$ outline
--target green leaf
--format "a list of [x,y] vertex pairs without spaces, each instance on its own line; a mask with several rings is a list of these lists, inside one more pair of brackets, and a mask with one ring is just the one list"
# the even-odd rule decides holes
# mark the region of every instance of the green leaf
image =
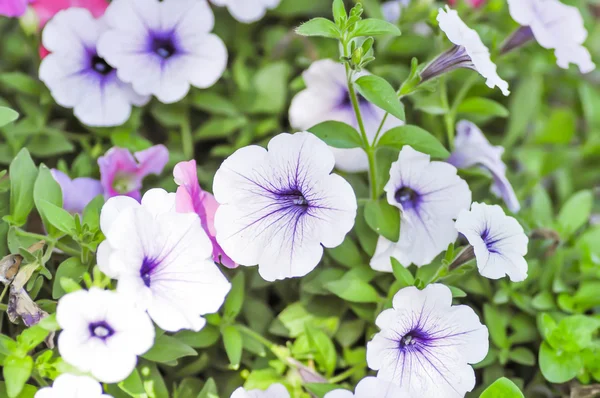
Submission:
[[50,171],[44,164],[40,165],[38,175],[34,185],[34,189],[33,194],[34,202],[42,219],[44,225],[49,235],[55,237],[60,235],[60,230],[50,223],[44,211],[39,208],[40,201],[46,201],[58,207],[62,208],[63,204],[63,198],[61,188],[52,175]]
[[24,388],[26,383],[30,377],[33,369],[33,359],[29,356],[21,358],[16,356],[9,356],[4,360],[3,373],[7,394],[9,398],[13,398],[18,397],[21,392]]
[[17,226],[22,226],[25,222],[34,205],[33,196],[34,185],[37,177],[38,171],[27,149],[23,148],[12,161],[9,168],[9,174],[11,186],[10,197],[10,222]]
[[559,231],[564,238],[568,238],[580,228],[587,223],[591,213],[593,205],[594,197],[592,192],[588,190],[578,192],[571,196],[561,209],[557,218],[557,222]]
[[308,391],[315,395],[319,398],[324,398],[325,394],[331,391],[336,390],[340,390],[340,386],[334,384],[318,383],[307,383],[303,385]]
[[524,135],[531,122],[536,119],[535,116],[537,113],[542,99],[543,87],[543,80],[541,74],[535,74],[528,76],[524,76],[516,90],[511,94],[510,111],[510,117],[508,127],[503,144],[506,148],[511,147],[520,138]]
[[157,365],[148,361],[141,361],[140,365],[138,366],[143,385],[145,392],[149,398],[169,398],[169,392]]
[[393,242],[398,242],[400,231],[400,214],[399,209],[391,205],[386,200],[380,199],[382,200],[369,200],[365,206],[365,219],[370,228],[371,228],[380,235]]
[[381,146],[400,149],[407,144],[417,151],[427,154],[435,158],[446,159],[450,154],[443,144],[429,132],[417,126],[411,125],[406,125],[393,128],[385,133],[379,140],[376,146]]
[[0,74],[0,81],[3,85],[21,93],[37,97],[39,98],[41,91],[42,86],[41,82],[24,73],[20,72],[9,72]]
[[196,356],[197,354],[196,350],[184,343],[173,337],[164,334],[157,338],[153,347],[141,357],[154,362],[165,363],[170,363],[182,357],[189,356]]
[[535,355],[528,349],[524,347],[517,347],[509,352],[508,358],[512,361],[523,365],[530,366],[534,366],[536,361]]
[[232,320],[235,319],[240,312],[242,308],[244,300],[245,277],[243,272],[238,272],[235,276],[231,281],[232,285],[231,289],[225,301],[224,306],[224,311],[225,317]]
[[569,144],[573,138],[576,132],[577,122],[577,117],[574,111],[567,108],[553,110],[553,111],[548,119],[544,124],[541,129],[536,132],[534,139],[537,144]]
[[337,148],[355,148],[362,147],[362,141],[359,132],[355,129],[347,124],[342,122],[332,121],[326,121],[310,128],[308,131],[312,133],[329,145],[329,146]]
[[214,380],[215,379],[209,378],[206,382],[204,386],[196,398],[216,398],[218,397],[218,393],[217,386]]
[[333,341],[322,331],[307,325],[305,328],[305,332],[310,346],[314,352],[314,356],[317,363],[324,372],[327,377],[331,376],[335,371],[337,359],[337,355]]
[[72,215],[65,210],[44,199],[40,199],[36,205],[41,214],[43,214],[49,224],[55,227],[66,234],[71,234],[75,229],[75,222]]
[[550,383],[563,383],[572,379],[582,370],[583,362],[580,355],[566,352],[561,352],[555,351],[548,343],[543,342],[540,348],[539,357],[539,363],[542,374]]
[[134,369],[130,375],[124,380],[118,383],[118,386],[124,391],[133,397],[138,397],[143,394],[145,394],[145,390],[139,373],[137,369]]
[[480,396],[480,398],[524,398],[523,394],[517,386],[509,378],[503,377],[497,380],[488,387]]
[[0,127],[3,127],[14,121],[18,119],[19,115],[19,113],[9,108],[0,106]]
[[0,354],[5,356],[9,356],[17,351],[17,346],[16,342],[9,337],[3,334],[0,334]]
[[509,114],[508,110],[501,104],[491,99],[480,97],[471,97],[461,103],[457,110],[459,113],[490,117],[507,117]]
[[340,38],[341,33],[335,23],[329,20],[324,18],[319,17],[310,20],[304,23],[297,28],[296,29],[296,33],[303,36],[318,36],[336,39]]
[[329,282],[324,286],[337,296],[349,302],[362,303],[374,303],[379,301],[379,295],[374,287],[368,283],[356,278],[343,278],[339,280]]
[[395,276],[396,280],[402,283],[403,287],[413,286],[415,282],[415,278],[407,268],[402,265],[399,261],[394,258],[391,258],[391,262],[392,266],[393,274]]
[[355,28],[351,33],[352,37],[371,36],[389,35],[394,36],[400,36],[401,32],[399,28],[394,24],[388,22],[384,20],[372,18],[367,18],[357,22]]
[[81,282],[85,273],[88,269],[85,265],[81,264],[80,258],[76,257],[71,257],[61,263],[57,269],[53,284],[52,295],[53,299],[58,299],[67,293],[66,292],[61,285],[61,278],[68,278],[77,283]]
[[335,23],[339,26],[343,26],[341,25],[346,21],[347,17],[347,12],[343,0],[334,0],[333,3],[332,7],[332,11]]
[[[16,398],[34,398],[38,390],[37,387],[27,384],[26,384],[20,394],[15,397]],[[8,395],[5,382],[0,382],[0,397],[3,398],[7,397]]]
[[405,120],[404,106],[398,97],[393,87],[383,78],[373,75],[368,75],[358,78],[355,82],[356,86],[360,94],[367,100],[400,120]]
[[510,343],[507,336],[507,328],[509,321],[509,317],[506,311],[504,311],[494,305],[484,304],[484,313],[485,323],[490,333],[491,340],[500,348],[510,348]]
[[584,349],[589,348],[593,345],[593,336],[600,327],[600,320],[583,315],[574,315],[563,318],[559,323],[558,326],[551,331],[546,337],[546,341],[555,349],[572,353],[578,352]]
[[198,332],[187,330],[181,331],[177,333],[174,337],[180,341],[194,348],[204,348],[209,347],[213,345],[219,340],[220,336],[220,331],[218,327],[208,324],[202,329]]
[[223,340],[225,348],[226,353],[228,357],[232,368],[236,370],[238,369],[241,361],[243,346],[243,341],[242,336],[238,329],[234,326],[227,326],[222,330],[223,336]]
[[100,227],[100,216],[101,210],[105,202],[103,195],[98,195],[91,201],[87,204],[83,211],[82,223],[88,226],[90,231],[93,232],[98,231]]

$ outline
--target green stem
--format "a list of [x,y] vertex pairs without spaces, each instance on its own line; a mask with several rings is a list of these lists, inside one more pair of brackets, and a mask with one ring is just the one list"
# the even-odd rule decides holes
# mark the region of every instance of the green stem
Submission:
[[182,143],[183,151],[184,155],[186,159],[194,159],[194,143],[190,125],[188,118],[186,118],[181,124]]
[[243,325],[239,324],[235,326],[239,331],[253,338],[261,343],[274,353],[278,358],[280,355],[280,351],[279,346],[264,337],[260,334],[249,328]]
[[[363,144],[365,150],[368,158],[369,168],[369,178],[371,195],[371,199],[377,199],[378,195],[377,185],[375,153],[374,142],[372,144],[367,136],[358,101],[352,78],[352,72],[348,63],[344,63],[346,73],[349,95],[357,121]],[[349,56],[348,43],[344,41],[343,43],[344,55],[345,59]]]
[[1,294],[0,295],[0,301],[1,303],[5,295],[9,288],[10,284],[6,284]]
[[454,137],[455,133],[454,128],[455,120],[454,122],[455,117],[452,112],[449,105],[446,80],[443,76],[440,79],[440,94],[442,105],[446,112],[444,115],[444,121],[447,137],[449,148],[453,149],[454,145]]
[[377,142],[380,134],[385,123],[389,114],[389,113],[386,112],[378,128],[377,132],[373,141],[373,143],[375,146]]
[[353,367],[349,369],[340,374],[329,379],[328,382],[330,384],[337,384],[342,381],[353,375],[357,370],[359,368],[355,367]]

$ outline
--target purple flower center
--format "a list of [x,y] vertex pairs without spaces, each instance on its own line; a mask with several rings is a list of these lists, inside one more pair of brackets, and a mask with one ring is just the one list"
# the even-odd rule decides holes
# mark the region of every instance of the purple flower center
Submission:
[[490,253],[497,253],[497,251],[494,247],[494,243],[495,244],[500,240],[494,238],[490,235],[490,231],[487,227],[481,234],[481,238],[484,242],[485,243],[487,248]]
[[296,189],[290,189],[292,190],[282,192],[277,194],[279,200],[284,204],[306,210],[310,205],[309,201],[305,197],[300,190]]
[[111,73],[114,69],[102,58],[97,55],[94,55],[91,60],[91,66],[93,70],[101,75],[105,76]]
[[419,350],[421,346],[425,345],[431,340],[428,334],[418,328],[412,330],[408,333],[401,337],[398,342],[398,348],[403,351],[412,350]]
[[171,37],[153,37],[151,47],[152,47],[152,51],[165,60],[173,56],[177,51],[177,49]]
[[403,208],[408,209],[414,208],[417,206],[419,199],[419,194],[411,188],[407,187],[401,187],[396,191],[395,196],[395,200],[403,206]]
[[98,322],[94,322],[89,324],[89,330],[92,337],[96,337],[105,340],[112,336],[115,332],[113,328],[105,321],[100,321]]
[[144,284],[149,288],[151,284],[151,279],[153,271],[157,268],[160,263],[157,259],[152,258],[144,257],[140,271],[140,275]]

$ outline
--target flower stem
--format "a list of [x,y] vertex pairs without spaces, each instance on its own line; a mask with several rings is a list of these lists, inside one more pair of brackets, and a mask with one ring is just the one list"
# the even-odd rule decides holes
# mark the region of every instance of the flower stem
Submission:
[[330,384],[337,384],[342,381],[353,375],[356,372],[358,368],[356,367],[351,367],[353,368],[348,369],[340,374],[329,379],[328,382]]
[[444,115],[444,120],[449,148],[453,149],[454,145],[454,137],[455,133],[454,128],[454,122],[455,116],[451,110],[449,105],[446,80],[443,76],[440,79],[440,97],[443,108],[447,111]]
[[194,159],[194,143],[188,116],[181,123],[182,147],[184,155],[186,159]]
[[[352,77],[352,71],[348,62],[344,63],[345,68],[349,95],[356,118],[363,143],[363,146],[367,154],[369,167],[369,178],[371,195],[371,199],[377,199],[378,195],[376,171],[375,150],[374,143],[376,142],[371,143],[368,138],[364,125],[360,109],[359,104]],[[345,41],[342,43],[344,51],[344,57],[347,58],[349,56],[348,43],[349,42]]]

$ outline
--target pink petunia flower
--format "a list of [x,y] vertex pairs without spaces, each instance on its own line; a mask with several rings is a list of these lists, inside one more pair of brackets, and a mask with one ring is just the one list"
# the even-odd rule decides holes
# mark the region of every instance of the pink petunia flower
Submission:
[[39,25],[40,29],[44,27],[47,22],[57,13],[62,10],[74,7],[84,8],[90,11],[95,18],[97,18],[103,15],[109,3],[105,0],[33,0],[32,6],[39,20]]
[[151,174],[160,174],[168,161],[169,155],[167,148],[163,145],[156,145],[145,150],[137,152],[133,154],[127,149],[115,147],[106,152],[106,154],[98,159],[98,164],[100,168],[101,178],[101,182],[104,189],[104,193],[106,198],[122,195],[131,197],[139,201],[141,197],[142,182],[145,177]]
[[216,240],[216,230],[214,224],[214,219],[215,213],[219,205],[213,195],[201,189],[197,177],[196,160],[190,160],[190,161],[178,163],[175,167],[173,173],[175,181],[179,186],[176,193],[176,211],[183,213],[195,212],[200,218],[201,222],[203,228],[212,242],[213,248],[213,260],[229,268],[236,268],[238,265],[225,253]]
[[2,0],[0,3],[0,14],[9,17],[19,17],[23,15],[26,11],[29,0]]

